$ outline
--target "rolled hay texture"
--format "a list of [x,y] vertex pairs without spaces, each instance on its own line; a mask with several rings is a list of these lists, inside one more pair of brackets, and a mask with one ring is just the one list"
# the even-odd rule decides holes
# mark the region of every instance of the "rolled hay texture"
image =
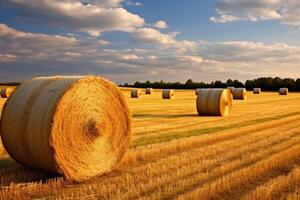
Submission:
[[282,95],[288,95],[289,91],[289,89],[287,88],[280,88],[279,90],[279,94]]
[[14,92],[15,88],[14,88],[8,87],[10,88],[5,88],[1,89],[1,98],[6,98],[10,97],[13,92]]
[[125,99],[115,84],[102,78],[98,77],[89,76],[87,77],[45,77],[32,79],[21,84],[7,101],[3,109],[1,123],[1,131],[2,141],[5,148],[10,156],[17,161],[26,165],[49,172],[61,174],[68,180],[75,181],[80,181],[88,179],[94,176],[103,174],[112,170],[122,158],[129,145],[131,136],[131,116]]
[[261,88],[254,88],[253,90],[253,94],[260,94],[261,92]]
[[162,98],[165,99],[174,99],[174,90],[170,89],[164,89],[162,92]]
[[201,90],[197,98],[196,103],[197,111],[199,116],[203,115],[206,116],[227,116],[231,112],[232,104],[233,98],[232,100],[232,95],[229,89],[204,89],[202,90]]
[[150,95],[154,93],[154,92],[153,88],[146,88],[145,91],[146,94]]
[[244,88],[234,88],[232,95],[233,93],[233,99],[238,99],[243,100],[247,99],[247,90]]
[[233,95],[233,92],[235,88],[236,87],[227,87],[227,90],[228,88]]
[[132,89],[131,92],[131,98],[139,98],[142,94],[142,93],[141,89]]

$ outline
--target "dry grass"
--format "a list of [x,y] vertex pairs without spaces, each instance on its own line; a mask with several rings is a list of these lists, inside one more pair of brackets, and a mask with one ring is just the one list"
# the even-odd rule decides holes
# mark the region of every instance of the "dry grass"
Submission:
[[150,96],[146,96],[142,99],[130,99],[130,90],[122,89],[125,95],[133,114],[133,142],[129,151],[116,170],[109,174],[78,184],[69,183],[62,178],[27,168],[19,165],[6,156],[0,158],[0,198],[5,199],[24,199],[28,198],[55,199],[193,199],[285,199],[295,200],[300,198],[300,94],[292,93],[288,96],[280,96],[276,93],[261,93],[261,95],[255,95],[249,92],[247,101],[234,101],[231,114],[225,118],[215,117],[197,117],[195,91],[176,90],[176,99],[172,101],[162,101],[160,90]]

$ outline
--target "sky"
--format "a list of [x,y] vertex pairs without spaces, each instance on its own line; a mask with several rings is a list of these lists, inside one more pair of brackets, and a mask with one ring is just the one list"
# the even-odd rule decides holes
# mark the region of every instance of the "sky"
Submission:
[[119,83],[132,83],[136,81],[178,81],[183,82],[188,79],[207,82],[218,80],[237,79],[241,80],[252,79],[265,76],[300,78],[300,0],[155,0],[0,0],[0,82],[11,81],[21,81],[38,76],[67,75],[98,75]]

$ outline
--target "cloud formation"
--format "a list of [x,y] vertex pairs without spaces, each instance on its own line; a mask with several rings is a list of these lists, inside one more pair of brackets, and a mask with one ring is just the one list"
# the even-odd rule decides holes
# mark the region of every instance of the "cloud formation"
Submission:
[[169,28],[168,24],[164,21],[162,20],[157,21],[156,24],[155,22],[153,26],[156,28],[160,29],[164,29]]
[[284,24],[295,26],[300,26],[300,19],[299,15],[300,5],[300,1],[296,0],[219,0],[216,4],[216,11],[218,15],[210,18],[211,21],[215,23],[223,23],[242,20],[250,21],[269,20],[277,20]]
[[39,0],[39,3],[35,0],[4,0],[2,4],[17,12],[18,16],[22,17],[22,20],[27,20],[33,23],[45,24],[75,31],[85,32],[93,36],[99,36],[102,32],[113,31],[118,31],[131,32],[135,30],[135,28],[143,26],[145,24],[144,19],[139,16],[128,11],[120,6],[122,0],[103,0],[99,1],[95,0],[89,0],[81,2],[77,0]]

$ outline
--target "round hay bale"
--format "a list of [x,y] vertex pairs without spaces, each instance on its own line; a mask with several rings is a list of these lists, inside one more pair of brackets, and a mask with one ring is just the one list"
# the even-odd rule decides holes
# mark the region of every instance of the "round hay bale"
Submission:
[[75,181],[82,181],[94,176],[103,174],[112,170],[122,158],[129,145],[131,137],[131,116],[125,99],[115,84],[102,78],[90,76],[86,77],[80,77],[46,77],[36,78],[25,82],[20,85],[6,103],[3,109],[1,123],[1,130],[2,142],[9,155],[14,159],[19,162],[32,167],[50,172],[61,174],[68,180]]
[[227,90],[228,88],[233,95],[233,92],[235,88],[236,87],[227,87]]
[[14,92],[15,88],[9,87],[7,88],[5,88],[1,89],[1,98],[6,98],[10,97],[13,92]]
[[131,92],[131,98],[139,98],[142,94],[142,93],[141,89],[132,89]]
[[254,88],[253,90],[253,94],[260,94],[261,92],[261,88]]
[[196,106],[197,108],[198,115],[219,116],[226,116],[231,112],[232,104],[232,95],[229,89],[205,89],[201,90],[197,98]]
[[165,99],[174,99],[174,90],[170,89],[164,89],[162,92],[162,98]]
[[244,88],[234,88],[233,93],[233,99],[236,99],[243,100],[247,99],[247,90]]
[[146,94],[149,95],[153,94],[154,92],[153,88],[146,88],[145,91]]
[[279,90],[279,94],[282,95],[288,95],[289,91],[289,89],[287,88],[280,88]]

